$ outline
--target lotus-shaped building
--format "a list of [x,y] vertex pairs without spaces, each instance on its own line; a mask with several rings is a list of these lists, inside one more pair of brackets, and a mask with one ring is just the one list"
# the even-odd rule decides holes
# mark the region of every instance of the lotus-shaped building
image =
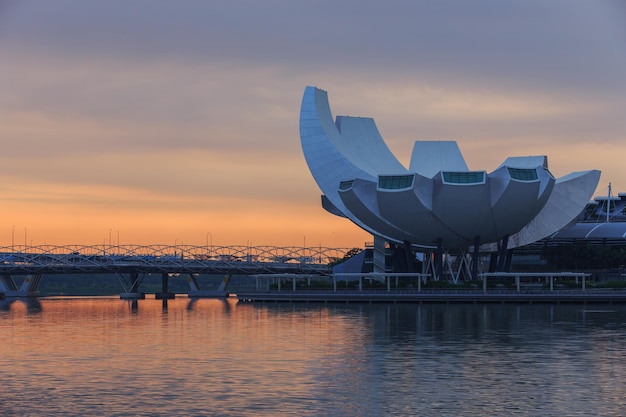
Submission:
[[558,231],[572,221],[582,211],[594,192],[600,177],[600,171],[594,170],[573,173],[557,179],[550,173],[546,156],[509,157],[492,172],[469,169],[455,141],[416,141],[408,169],[391,153],[382,138],[372,118],[340,116],[333,120],[326,91],[313,87],[306,87],[301,105],[300,120],[300,134],[303,151],[310,170],[322,192],[322,206],[330,212],[347,218],[376,237],[391,243],[409,244],[413,247],[444,247],[448,249],[460,249],[480,246],[482,251],[493,251],[504,240],[509,249],[531,243]]

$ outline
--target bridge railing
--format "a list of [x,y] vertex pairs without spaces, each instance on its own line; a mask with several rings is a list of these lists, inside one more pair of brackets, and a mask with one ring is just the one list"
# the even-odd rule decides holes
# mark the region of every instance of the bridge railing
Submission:
[[37,246],[15,245],[8,247],[0,247],[0,269],[14,269],[21,266],[24,270],[36,267],[62,271],[68,269],[84,270],[101,268],[128,267],[135,265],[142,268],[151,267],[156,270],[173,270],[177,268],[216,269],[219,265],[223,269],[262,269],[266,267],[270,269],[277,265],[297,265],[301,268],[319,269],[343,257],[351,249],[345,248],[307,247],[250,246],[246,245],[221,246],[175,245],[104,245],[41,245]]

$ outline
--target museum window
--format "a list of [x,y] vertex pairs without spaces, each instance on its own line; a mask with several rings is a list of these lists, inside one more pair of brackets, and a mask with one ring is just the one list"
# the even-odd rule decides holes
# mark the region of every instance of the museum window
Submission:
[[485,183],[485,171],[469,171],[467,172],[442,172],[443,178],[444,183],[455,184],[468,184]]
[[348,180],[350,181],[344,181],[340,182],[339,189],[342,190],[347,190],[351,188],[353,184],[353,180]]
[[382,189],[399,189],[408,188],[412,187],[414,175],[390,175],[388,176],[379,176],[378,187]]
[[534,181],[538,180],[538,177],[536,169],[527,169],[513,168],[507,167],[508,171],[511,178],[516,180],[523,181]]

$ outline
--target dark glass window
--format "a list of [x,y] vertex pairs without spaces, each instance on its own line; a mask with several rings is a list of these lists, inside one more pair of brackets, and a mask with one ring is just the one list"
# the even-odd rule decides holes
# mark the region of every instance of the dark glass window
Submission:
[[510,177],[516,180],[525,181],[534,181],[538,180],[538,177],[536,169],[529,169],[511,168],[507,168],[509,173]]
[[378,183],[378,187],[382,189],[399,189],[408,188],[412,187],[414,175],[390,175],[388,176],[379,176]]
[[340,182],[339,189],[342,190],[347,190],[351,188],[353,184],[353,180],[349,180],[351,181],[344,181]]
[[485,183],[485,171],[469,171],[467,172],[442,172],[444,182],[454,184],[464,184]]

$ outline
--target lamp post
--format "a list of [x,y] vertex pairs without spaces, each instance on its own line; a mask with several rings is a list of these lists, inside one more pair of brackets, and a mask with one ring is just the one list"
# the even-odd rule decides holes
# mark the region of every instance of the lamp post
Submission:
[[13,225],[12,228],[12,244],[11,246],[13,252],[14,250],[14,239],[15,229],[15,225]]

